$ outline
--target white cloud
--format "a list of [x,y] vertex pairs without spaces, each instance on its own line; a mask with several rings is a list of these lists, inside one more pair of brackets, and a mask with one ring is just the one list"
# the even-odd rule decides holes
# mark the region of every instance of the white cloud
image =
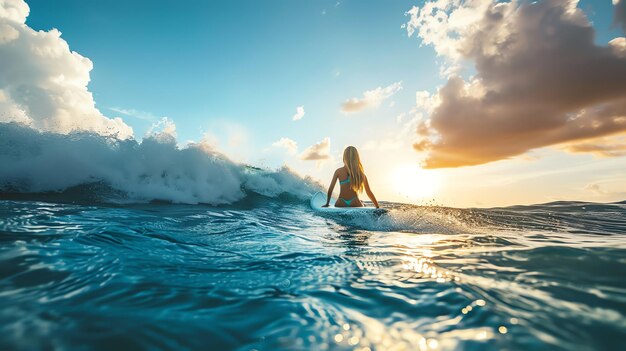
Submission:
[[300,155],[300,159],[305,160],[313,160],[317,161],[326,160],[330,158],[330,138],[326,137],[321,141],[309,147],[303,151]]
[[293,121],[295,121],[299,120],[303,118],[305,114],[304,106],[298,106],[296,109],[296,113],[292,118]]
[[402,81],[398,81],[386,87],[377,87],[376,89],[365,91],[360,99],[355,97],[347,100],[342,104],[342,111],[346,113],[352,113],[361,111],[365,109],[379,107],[383,101],[389,98],[402,89]]
[[0,88],[2,95],[0,102],[0,122],[17,121],[39,130],[67,133],[77,130],[91,131],[104,135],[116,135],[121,138],[132,137],[132,129],[119,118],[111,119],[104,116],[95,106],[92,94],[87,87],[90,80],[90,72],[92,68],[92,61],[70,50],[67,42],[61,38],[61,33],[55,29],[48,31],[36,31],[25,24],[29,11],[28,5],[23,0],[0,0],[0,56],[2,60],[0,67]]
[[11,42],[19,37],[19,32],[12,26],[8,24],[4,23],[0,24],[0,45],[3,45]]
[[119,113],[123,115],[132,117],[148,121],[153,121],[158,120],[156,116],[149,112],[133,109],[128,109],[117,107],[110,107],[109,110]]
[[30,10],[28,5],[24,1],[20,0],[0,0],[0,19],[6,20],[14,22],[21,24],[25,23],[25,22]]
[[436,106],[438,106],[440,102],[438,94],[432,94],[427,91],[416,91],[416,103],[415,107],[418,109],[423,111],[429,114],[432,113]]
[[286,149],[288,153],[292,154],[296,154],[298,149],[297,143],[294,140],[284,137],[273,143],[272,144],[273,147],[277,147]]

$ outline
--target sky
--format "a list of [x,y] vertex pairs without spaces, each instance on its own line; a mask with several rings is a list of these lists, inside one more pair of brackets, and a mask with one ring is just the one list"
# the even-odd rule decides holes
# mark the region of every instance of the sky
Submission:
[[[335,168],[341,166],[341,152],[347,144],[358,147],[374,193],[382,200],[467,207],[485,207],[549,202],[558,200],[615,201],[626,199],[626,40],[624,36],[626,5],[617,1],[551,0],[537,2],[453,1],[362,0],[344,1],[129,1],[29,0],[26,11],[21,0],[1,0],[12,11],[4,11],[11,22],[0,27],[0,42],[17,43],[14,24],[23,20],[33,30],[28,39],[56,55],[52,61],[17,47],[5,57],[21,62],[18,55],[31,55],[22,63],[40,91],[22,93],[23,83],[0,82],[0,108],[6,111],[30,104],[42,93],[54,97],[47,103],[57,110],[51,119],[33,106],[20,117],[37,129],[65,132],[79,128],[105,133],[112,130],[140,139],[157,125],[169,125],[181,146],[201,139],[233,160],[267,168],[287,167],[327,184]],[[72,110],[89,115],[89,123],[72,119]],[[50,76],[58,77],[62,70],[63,81],[46,86]],[[11,91],[20,91],[25,101],[20,101]]]

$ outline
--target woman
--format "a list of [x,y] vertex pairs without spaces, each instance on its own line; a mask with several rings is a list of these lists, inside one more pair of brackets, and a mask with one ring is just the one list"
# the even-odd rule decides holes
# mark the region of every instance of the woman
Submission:
[[322,207],[328,207],[337,180],[339,180],[340,188],[340,194],[338,199],[335,204],[335,207],[364,207],[363,203],[358,198],[358,194],[364,190],[374,204],[376,208],[379,208],[379,204],[370,189],[367,178],[364,173],[363,169],[357,149],[352,146],[348,146],[344,151],[343,158],[344,166],[337,169],[334,173],[327,196],[327,203]]

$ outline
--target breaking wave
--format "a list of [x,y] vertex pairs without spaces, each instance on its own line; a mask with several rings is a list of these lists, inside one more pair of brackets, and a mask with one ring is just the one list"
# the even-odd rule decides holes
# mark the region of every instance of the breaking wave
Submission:
[[79,192],[84,196],[101,201],[124,202],[144,202],[158,200],[177,203],[221,205],[234,203],[242,200],[252,193],[273,198],[284,196],[305,199],[314,191],[320,189],[320,185],[309,178],[302,178],[286,167],[276,170],[267,170],[236,163],[202,143],[194,143],[180,149],[172,135],[164,133],[156,133],[145,138],[140,142],[133,139],[122,140],[85,132],[77,132],[66,135],[40,131],[15,123],[0,123],[0,185],[0,191],[6,194],[23,194],[65,192]]

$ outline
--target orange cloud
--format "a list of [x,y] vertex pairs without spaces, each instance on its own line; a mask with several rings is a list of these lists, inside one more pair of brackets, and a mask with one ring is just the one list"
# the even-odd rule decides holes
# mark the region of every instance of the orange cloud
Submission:
[[591,153],[600,157],[615,157],[626,156],[626,137],[622,136],[620,137],[596,139],[589,141],[582,142],[565,146],[564,149],[569,152],[576,153]]
[[326,160],[330,158],[330,138],[326,137],[321,141],[309,147],[303,151],[300,155],[300,159],[305,160],[312,160],[319,161]]
[[[476,75],[468,80],[453,74],[438,91],[438,100],[428,120],[418,127],[419,141],[413,145],[416,150],[428,152],[424,166],[428,168],[453,167],[476,165],[520,155],[532,149],[563,143],[575,143],[626,132],[626,58],[623,38],[617,38],[605,47],[594,44],[595,31],[582,11],[576,7],[576,0],[547,0],[535,3],[499,2],[492,0],[474,1],[460,6],[444,0],[434,3],[428,2],[421,10],[416,8],[409,12],[411,18],[407,26],[409,33],[416,33],[426,43],[434,46],[439,55],[444,56],[452,69],[443,69],[447,72],[458,72],[459,60],[470,60],[475,64]],[[444,21],[432,21],[442,17]],[[587,148],[577,147],[580,152]]]

